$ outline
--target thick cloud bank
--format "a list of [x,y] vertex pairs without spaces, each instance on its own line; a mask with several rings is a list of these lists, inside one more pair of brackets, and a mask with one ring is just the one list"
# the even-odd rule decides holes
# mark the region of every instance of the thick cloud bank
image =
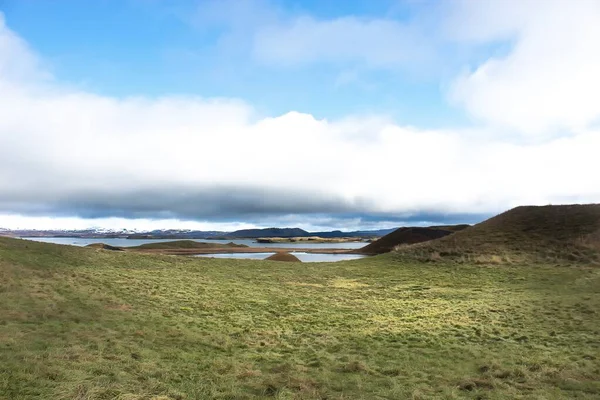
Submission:
[[[375,215],[377,220],[411,219],[410,215],[488,214],[517,205],[600,201],[600,176],[597,172],[600,132],[593,126],[600,113],[598,74],[589,72],[600,69],[598,46],[600,19],[595,2],[589,2],[580,14],[569,13],[561,24],[561,32],[577,26],[559,45],[569,49],[569,59],[557,64],[557,50],[541,43],[538,21],[522,16],[520,25],[504,27],[485,33],[493,39],[508,32],[516,38],[516,46],[505,58],[489,60],[455,82],[452,95],[472,113],[491,123],[486,127],[457,130],[426,130],[398,125],[384,118],[356,117],[332,121],[297,112],[271,117],[258,115],[252,106],[240,100],[169,96],[158,98],[112,98],[82,91],[56,82],[27,44],[8,28],[0,13],[0,214],[51,215],[84,217],[159,218],[217,221],[281,219],[291,215]],[[471,33],[466,31],[456,40],[467,40]],[[510,134],[499,133],[504,126],[511,128]],[[552,136],[531,136],[552,131]]]

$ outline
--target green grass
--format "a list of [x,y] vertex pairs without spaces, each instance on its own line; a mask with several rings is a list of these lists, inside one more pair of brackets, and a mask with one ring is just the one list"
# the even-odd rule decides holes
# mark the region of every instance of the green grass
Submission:
[[583,266],[522,265],[410,264],[391,254],[354,261],[325,264],[291,264],[263,261],[191,258],[105,251],[0,238],[0,399],[260,399],[599,399],[600,391],[600,269]]

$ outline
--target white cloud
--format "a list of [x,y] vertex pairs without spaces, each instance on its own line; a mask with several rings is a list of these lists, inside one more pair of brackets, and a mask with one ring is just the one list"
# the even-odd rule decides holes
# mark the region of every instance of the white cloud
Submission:
[[[597,153],[600,148],[600,132],[582,128],[566,136],[532,144],[512,143],[501,137],[490,138],[487,132],[436,130],[425,130],[397,125],[384,118],[354,116],[346,119],[330,121],[294,111],[272,118],[256,115],[252,107],[239,100],[186,97],[134,98],[119,99],[36,82],[47,73],[33,62],[36,58],[24,42],[0,22],[0,214],[0,227],[7,213],[21,212],[30,204],[38,213],[40,204],[71,201],[108,209],[133,192],[144,193],[178,192],[164,195],[182,196],[205,187],[256,188],[266,197],[250,197],[248,203],[268,203],[271,190],[301,194],[303,206],[313,204],[316,212],[328,212],[318,208],[336,204],[354,211],[392,215],[423,212],[460,213],[496,212],[519,204],[545,204],[553,202],[600,202],[600,176],[595,174]],[[158,218],[166,211],[150,199],[144,199],[138,207]],[[190,214],[204,205],[192,203],[180,207]],[[469,93],[474,77],[468,76],[462,90]],[[103,193],[101,205],[88,195]],[[507,99],[503,98],[497,106],[507,108]],[[524,88],[532,84],[525,74]],[[339,50],[352,57],[351,49]]]
[[507,127],[528,135],[540,136],[560,132],[578,132],[597,122],[600,115],[600,23],[600,2],[584,0],[572,2],[557,0],[544,2],[532,0],[509,6],[506,1],[464,2],[457,9],[449,25],[456,39],[473,42],[510,40],[514,43],[507,55],[488,59],[472,71],[458,78],[454,84],[452,96],[455,101],[463,106],[474,116],[494,125]]
[[[435,71],[445,77],[455,76],[461,65],[468,70],[451,81],[449,98],[477,120],[494,127],[507,129],[528,137],[545,137],[567,132],[578,132],[599,121],[600,113],[600,3],[595,0],[582,0],[571,2],[560,0],[526,0],[517,2],[501,0],[476,1],[462,0],[413,8],[409,17],[403,22],[390,18],[361,18],[354,16],[344,16],[331,19],[318,19],[308,16],[273,19],[262,27],[255,27],[253,54],[259,61],[276,66],[298,66],[326,63],[339,66],[346,71],[351,66],[398,71]],[[350,75],[341,74],[338,80],[347,81]],[[469,60],[474,63],[470,69],[463,66]],[[496,45],[503,49],[500,55],[494,49]]]
[[201,31],[217,27],[219,37],[217,43],[219,50],[232,54],[238,51],[250,51],[255,60],[262,64],[281,66],[299,66],[317,63],[355,63],[366,67],[391,69],[401,67],[412,68],[417,62],[420,68],[434,56],[432,44],[423,33],[422,26],[412,22],[402,23],[390,18],[366,18],[350,15],[332,19],[318,19],[306,14],[293,13],[281,7],[281,4],[268,0],[208,0],[199,3],[195,11],[187,15],[182,15],[182,19]]
[[266,63],[282,65],[298,65],[320,62],[357,62],[370,67],[383,68],[397,68],[432,61],[433,53],[429,42],[424,40],[415,26],[386,19],[363,19],[352,16],[342,17],[330,20],[317,20],[309,16],[301,16],[284,22],[263,27],[256,32],[254,39],[254,54],[257,59]]
[[[37,82],[44,79],[48,79],[49,75],[41,68],[39,59],[28,47],[26,42],[6,27],[4,15],[0,11],[0,77],[4,78],[0,80],[0,84],[17,83],[24,85],[28,84],[33,80]],[[6,86],[0,86],[1,91],[7,90]]]

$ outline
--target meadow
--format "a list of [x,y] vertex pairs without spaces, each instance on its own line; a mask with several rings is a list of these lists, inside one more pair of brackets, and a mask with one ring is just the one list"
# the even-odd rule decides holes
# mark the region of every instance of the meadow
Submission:
[[438,261],[434,263],[411,261],[393,253],[352,261],[305,264],[247,260],[209,259],[100,250],[0,238],[0,399],[118,399],[123,400],[232,399],[600,399],[600,268],[583,263],[559,266],[550,263],[492,265]]

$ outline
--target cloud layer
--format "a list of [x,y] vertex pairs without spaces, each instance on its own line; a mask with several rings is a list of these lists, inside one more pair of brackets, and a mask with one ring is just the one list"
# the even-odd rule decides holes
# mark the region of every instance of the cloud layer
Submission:
[[295,18],[288,25],[268,26],[255,33],[254,52],[256,57],[265,62],[286,65],[293,65],[326,62],[339,62],[354,61],[371,67],[386,68],[395,68],[412,65],[417,61],[421,63],[433,60],[432,50],[426,40],[419,37],[420,33],[415,27],[384,19],[374,19],[366,20],[353,17],[344,17],[331,20],[319,21],[307,16]]
[[600,116],[600,45],[600,2],[584,0],[571,4],[558,0],[545,1],[525,1],[522,7],[508,7],[502,2],[469,2],[462,7],[456,18],[460,20],[468,19],[474,23],[462,25],[457,32],[459,39],[474,41],[514,40],[512,51],[505,55],[491,58],[456,80],[453,95],[456,100],[475,116],[495,125],[513,129],[526,134],[538,136],[548,134],[578,132],[597,122]]
[[[258,225],[279,221],[302,225],[344,227],[395,221],[452,219],[452,215],[486,215],[522,204],[600,202],[600,176],[596,174],[600,135],[595,123],[600,113],[600,80],[594,71],[600,70],[600,16],[597,3],[581,1],[565,10],[561,3],[531,2],[518,16],[502,7],[503,2],[465,3],[446,20],[447,39],[474,46],[498,40],[511,40],[514,44],[505,55],[488,59],[454,81],[451,98],[486,124],[463,129],[429,130],[403,126],[381,116],[351,116],[336,120],[318,119],[309,114],[293,111],[277,116],[263,116],[243,100],[172,96],[113,98],[79,90],[55,82],[38,57],[18,35],[9,29],[0,13],[0,214],[97,218],[174,219],[217,222],[252,221]],[[358,60],[374,67],[402,65],[414,57],[429,57],[417,47],[413,28],[380,20],[361,20],[351,17],[327,21],[305,17],[293,20],[285,27],[274,25],[257,33],[254,49],[264,60],[284,65],[322,61]],[[368,39],[377,37],[391,41],[375,49]],[[556,21],[556,30],[545,29],[550,21]]]

